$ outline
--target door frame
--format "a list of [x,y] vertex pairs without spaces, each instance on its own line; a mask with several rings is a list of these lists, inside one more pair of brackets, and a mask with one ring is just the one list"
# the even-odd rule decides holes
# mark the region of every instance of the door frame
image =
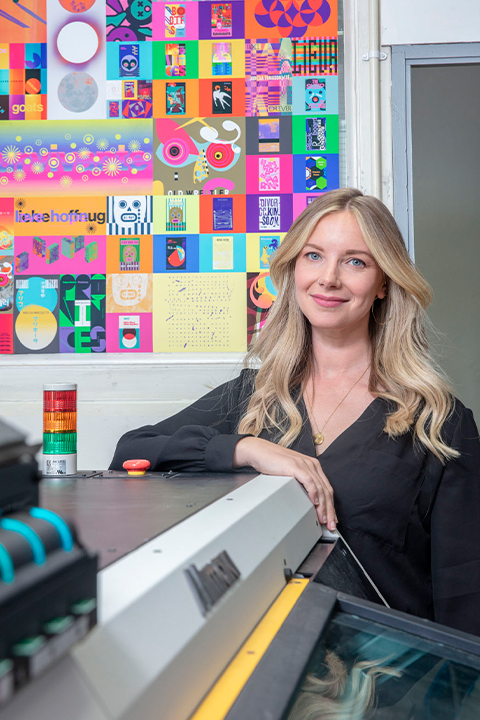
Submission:
[[480,63],[480,43],[454,43],[448,44],[414,45],[400,45],[392,47],[392,131],[394,198],[394,215],[402,233],[410,256],[414,261],[414,235],[412,151],[411,100],[411,67],[425,65],[458,65]]

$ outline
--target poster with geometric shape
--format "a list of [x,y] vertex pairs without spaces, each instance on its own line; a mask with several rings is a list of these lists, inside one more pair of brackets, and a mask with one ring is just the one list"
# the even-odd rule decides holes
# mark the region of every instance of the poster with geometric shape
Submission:
[[13,43],[0,45],[0,120],[42,120],[47,118],[47,68],[46,43]]
[[106,0],[106,40],[109,42],[125,42],[147,41],[152,39],[152,3],[141,0]]
[[152,275],[144,273],[116,273],[112,274],[107,274],[107,312],[120,313],[127,313],[152,312]]
[[229,193],[241,194],[245,193],[244,137],[245,133],[245,118],[232,118],[228,120],[221,118],[198,118],[175,120],[169,118],[157,119],[154,124],[154,181],[159,187],[159,194],[172,192],[176,195],[180,188],[185,192],[212,192],[220,189]]
[[151,122],[143,120],[119,121],[113,124],[109,121],[93,121],[88,123],[89,132],[82,121],[69,122],[69,132],[65,133],[65,124],[61,121],[47,121],[38,123],[12,122],[0,124],[0,186],[4,192],[8,189],[12,195],[59,196],[83,195],[92,197],[116,193],[124,193],[128,187],[129,192],[151,192],[152,174]]
[[338,45],[336,37],[305,37],[292,40],[292,76],[333,75],[337,75],[338,69]]
[[171,81],[198,78],[198,42],[186,40],[180,41],[153,42],[153,79],[166,79]]
[[33,276],[15,277],[14,324],[14,353],[44,353],[59,352],[58,321],[59,297],[59,276]]
[[290,39],[284,39],[277,41],[251,39],[245,41],[245,83],[246,87],[245,106],[245,116],[289,115],[292,110],[292,43]]
[[133,315],[107,313],[106,320],[107,348],[107,352],[111,353],[122,352],[129,353],[148,352],[152,352],[152,313],[144,313]]
[[217,38],[216,40],[200,40],[198,43],[199,48],[198,63],[198,77],[204,79],[210,78],[217,80],[239,78],[245,79],[245,41],[242,39],[235,39],[222,40]]
[[100,33],[105,23],[105,4],[97,2],[80,14],[76,12],[65,2],[63,7],[57,0],[47,0],[47,11],[48,17],[47,32],[48,119],[78,120],[83,119],[104,119],[106,115],[105,88],[106,84],[106,43],[102,41]]
[[245,303],[242,296],[245,288],[245,273],[226,273],[222,275],[203,273],[201,274],[162,274],[154,275],[154,313],[155,317],[153,346],[155,352],[242,352],[246,350],[246,322]]
[[67,274],[60,276],[59,339],[61,353],[79,353],[106,352],[106,317],[105,304],[106,282],[105,274],[85,274],[75,275]]
[[186,237],[174,236],[176,237],[166,238],[166,270],[186,270]]
[[153,272],[158,273],[199,272],[199,235],[167,235],[163,234],[161,235],[154,235],[153,242]]
[[98,236],[92,237],[81,235],[50,236],[42,234],[40,235],[17,236],[15,242],[15,274],[20,275],[68,273],[73,270],[82,273],[94,273],[105,272],[106,260],[106,241],[105,236]]
[[263,271],[259,273],[247,273],[247,341],[249,345],[252,340],[262,327],[266,319],[268,312],[272,305],[276,297],[276,291],[271,280],[268,271]]
[[338,187],[339,179],[338,154],[323,154],[314,156],[302,155],[293,155],[293,187],[294,193],[309,193],[324,192]]

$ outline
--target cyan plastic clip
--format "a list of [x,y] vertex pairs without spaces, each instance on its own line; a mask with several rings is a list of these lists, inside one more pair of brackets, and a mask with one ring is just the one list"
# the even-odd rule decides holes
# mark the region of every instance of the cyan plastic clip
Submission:
[[22,521],[12,518],[5,518],[0,520],[0,526],[5,530],[16,532],[22,535],[29,543],[32,549],[34,563],[41,566],[46,560],[46,554],[45,549],[40,537],[38,535],[31,527]]
[[15,573],[14,572],[14,567],[13,562],[10,555],[4,546],[0,544],[0,574],[1,578],[5,583],[9,583],[13,582]]
[[45,520],[53,525],[59,533],[63,550],[68,552],[72,550],[74,546],[72,534],[68,525],[61,517],[52,511],[43,508],[34,507],[30,509],[30,515],[34,518]]

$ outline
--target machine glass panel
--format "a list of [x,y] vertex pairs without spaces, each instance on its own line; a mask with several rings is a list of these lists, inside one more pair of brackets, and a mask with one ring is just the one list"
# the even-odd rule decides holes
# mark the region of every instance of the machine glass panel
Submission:
[[306,672],[287,714],[284,720],[362,720],[367,718],[377,720],[478,720],[480,716],[480,657],[448,647],[352,614],[336,611],[318,642],[307,666]]

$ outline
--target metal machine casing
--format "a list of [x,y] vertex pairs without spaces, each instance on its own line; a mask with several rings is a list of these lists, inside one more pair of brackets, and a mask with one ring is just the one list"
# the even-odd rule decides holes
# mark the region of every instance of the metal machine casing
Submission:
[[[58,673],[50,671],[37,681],[36,720],[67,717],[71,720],[159,720],[180,720],[188,717],[285,585],[285,569],[294,572],[318,540],[321,533],[315,511],[303,489],[293,478],[259,476],[114,563],[99,573],[99,625],[82,643],[75,647]],[[206,614],[185,571],[193,564],[201,569],[225,550],[241,575]],[[28,720],[31,716],[31,702],[18,696],[4,712],[4,720]]]

